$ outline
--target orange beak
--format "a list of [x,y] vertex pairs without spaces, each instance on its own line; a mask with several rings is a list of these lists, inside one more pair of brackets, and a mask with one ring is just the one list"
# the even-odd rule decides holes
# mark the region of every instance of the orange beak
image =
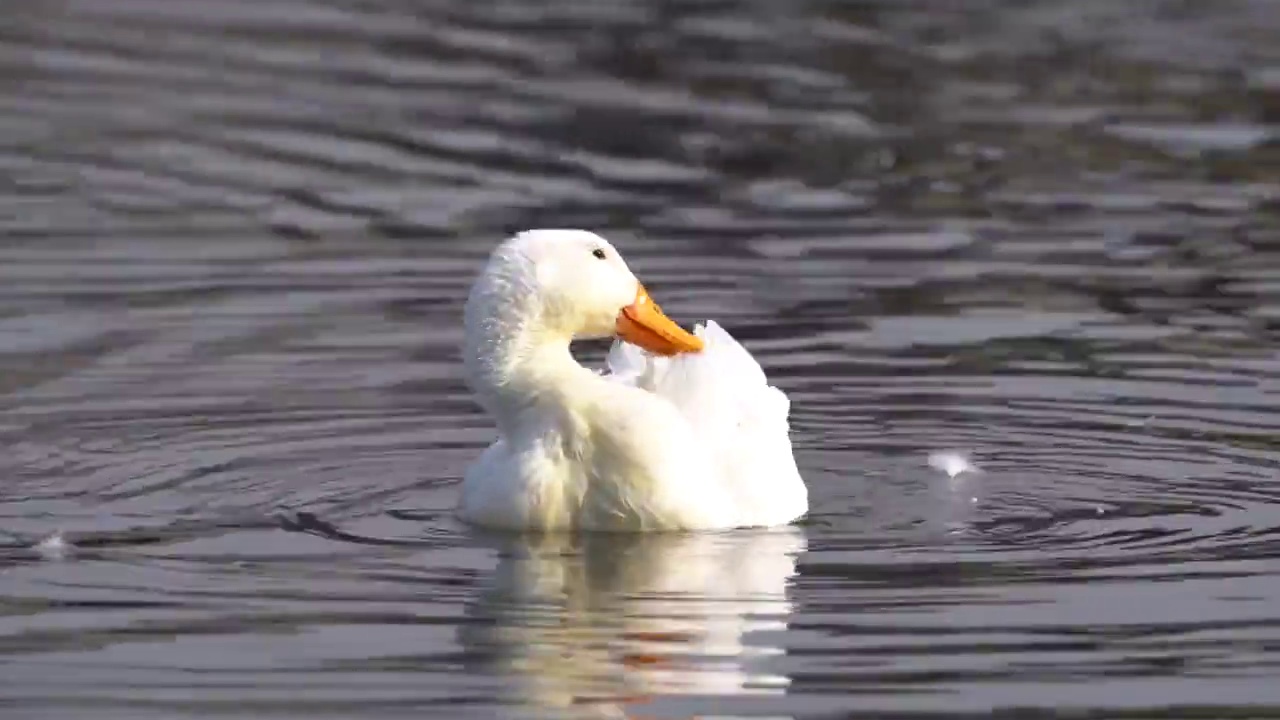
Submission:
[[640,285],[633,303],[623,308],[616,321],[616,332],[623,340],[659,355],[670,356],[685,352],[695,352],[703,350],[703,341],[686,331],[665,315],[657,304],[653,302],[645,288]]

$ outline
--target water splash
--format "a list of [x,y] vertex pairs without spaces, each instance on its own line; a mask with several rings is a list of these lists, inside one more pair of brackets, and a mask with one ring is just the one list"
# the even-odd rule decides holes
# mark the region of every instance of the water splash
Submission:
[[64,559],[72,546],[65,539],[61,531],[57,531],[42,540],[33,547],[43,558],[53,560],[59,560]]
[[966,453],[951,451],[940,451],[929,454],[928,463],[930,467],[943,472],[947,474],[949,478],[954,479],[965,473],[980,473],[980,469],[972,463]]

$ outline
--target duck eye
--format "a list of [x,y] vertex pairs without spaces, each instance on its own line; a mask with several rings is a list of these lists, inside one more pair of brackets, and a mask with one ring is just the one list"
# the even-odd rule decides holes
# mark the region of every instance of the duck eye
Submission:
[[597,248],[592,251],[592,255],[596,258],[602,260],[606,259],[606,254],[604,250],[600,248]]

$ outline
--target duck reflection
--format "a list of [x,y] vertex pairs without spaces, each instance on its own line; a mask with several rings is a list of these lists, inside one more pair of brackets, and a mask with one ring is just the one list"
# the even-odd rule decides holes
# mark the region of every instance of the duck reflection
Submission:
[[501,558],[490,584],[469,609],[474,621],[463,625],[461,641],[471,657],[512,680],[513,701],[568,717],[625,717],[628,708],[667,695],[782,694],[790,680],[776,672],[768,658],[783,651],[768,645],[768,635],[744,637],[750,632],[785,628],[791,609],[785,590],[805,545],[804,536],[792,527],[779,530],[691,535],[610,535],[506,538],[498,541]]

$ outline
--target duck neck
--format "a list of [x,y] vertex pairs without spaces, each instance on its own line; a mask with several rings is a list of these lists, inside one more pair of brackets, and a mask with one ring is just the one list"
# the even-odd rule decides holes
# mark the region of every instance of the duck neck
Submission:
[[513,436],[532,416],[540,416],[548,398],[558,400],[559,404],[582,388],[584,382],[596,377],[574,359],[569,349],[571,338],[545,329],[535,317],[522,316],[512,303],[490,308],[484,313],[468,304],[464,356],[468,383],[482,405],[494,418],[504,436]]

